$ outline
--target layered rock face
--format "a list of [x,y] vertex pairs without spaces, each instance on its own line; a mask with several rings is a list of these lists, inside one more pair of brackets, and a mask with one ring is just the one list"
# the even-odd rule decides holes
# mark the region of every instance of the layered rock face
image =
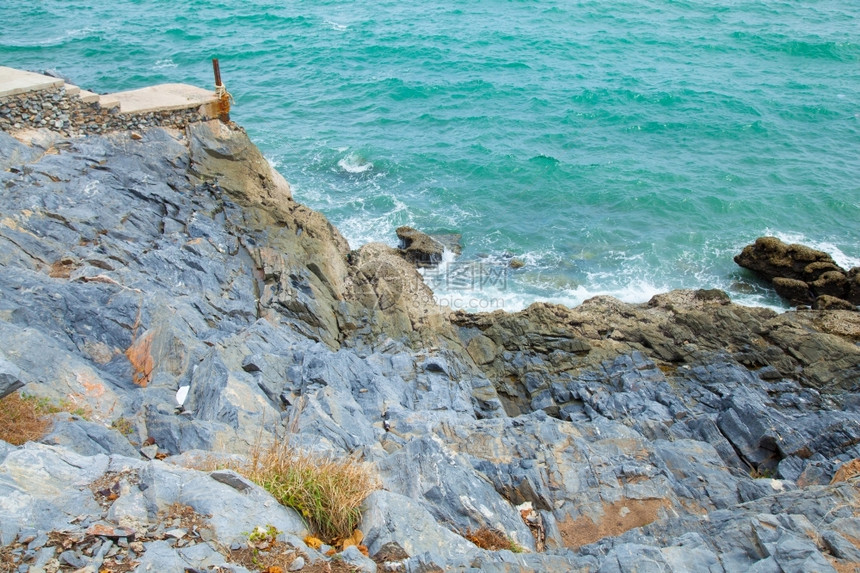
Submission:
[[[25,144],[0,131],[0,382],[3,388],[87,406],[88,419],[65,414],[41,442],[16,447],[0,442],[0,543],[15,548],[14,567],[90,567],[95,570],[119,553],[132,570],[244,570],[230,563],[229,549],[257,526],[274,525],[311,563],[329,558],[304,545],[305,526],[300,515],[233,473],[192,469],[194,459],[243,456],[259,440],[286,436],[296,448],[362,459],[375,466],[383,486],[366,500],[361,526],[370,555],[398,554],[379,569],[407,571],[453,570],[522,571],[741,571],[832,571],[860,564],[860,500],[851,460],[860,457],[860,346],[860,314],[839,309],[782,313],[733,305],[721,291],[672,292],[637,306],[600,296],[574,309],[539,303],[517,314],[451,314],[439,307],[411,264],[396,250],[376,243],[353,250],[323,216],[293,201],[289,187],[236,125],[193,123],[183,131],[149,128],[138,141],[123,132],[69,140],[43,130]],[[523,552],[481,550],[463,535],[483,527],[499,531]],[[201,524],[194,535],[166,535],[175,504],[191,508]],[[93,544],[89,553],[57,543],[57,531]],[[350,553],[354,568],[374,571],[377,564]],[[177,410],[176,393],[187,387],[187,398]],[[121,548],[133,532],[141,543]]]

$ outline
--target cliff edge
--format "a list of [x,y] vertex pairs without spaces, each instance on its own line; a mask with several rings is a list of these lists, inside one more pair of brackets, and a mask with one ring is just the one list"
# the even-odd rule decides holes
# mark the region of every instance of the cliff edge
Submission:
[[[538,303],[519,313],[465,314],[440,309],[412,265],[397,250],[375,243],[353,250],[324,216],[294,201],[289,186],[237,125],[191,120],[182,129],[153,126],[70,138],[54,129],[0,134],[0,390],[74,405],[86,414],[58,414],[49,435],[19,447],[0,441],[0,540],[6,569],[97,570],[108,563],[117,570],[248,570],[231,558],[258,526],[273,525],[302,558],[295,570],[335,561],[357,570],[633,571],[647,563],[668,571],[837,571],[860,565],[860,498],[855,478],[860,456],[860,319],[857,312],[838,310],[773,311],[735,305],[720,291],[677,291],[636,306],[601,296],[573,309]],[[295,449],[368,462],[379,476],[380,488],[367,498],[359,528],[371,559],[348,547],[332,556],[305,542],[310,531],[302,515],[275,502],[267,492],[230,471],[201,471],[195,460],[243,457],[261,440],[287,439]],[[511,542],[507,550],[476,546],[476,531],[493,531]]]

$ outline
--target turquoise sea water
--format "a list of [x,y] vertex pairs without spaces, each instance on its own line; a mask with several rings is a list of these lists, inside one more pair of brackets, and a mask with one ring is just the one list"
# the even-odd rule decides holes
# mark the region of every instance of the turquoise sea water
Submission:
[[235,98],[233,115],[293,186],[295,198],[326,213],[355,248],[372,239],[396,245],[395,228],[406,223],[423,230],[463,233],[463,261],[480,261],[479,268],[495,268],[514,255],[526,265],[470,292],[464,282],[433,279],[440,295],[460,296],[455,304],[513,310],[537,299],[575,304],[600,293],[638,302],[671,288],[723,288],[741,303],[775,305],[781,304],[731,259],[757,236],[772,234],[827,250],[845,267],[860,264],[860,2],[821,0],[794,2],[771,0],[686,1],[628,0],[619,2],[498,0],[358,3],[338,1],[119,1],[100,3],[71,0],[4,0],[0,5],[0,64],[39,71],[49,68],[88,89],[106,93],[169,81],[211,86],[211,57],[219,57],[225,84]]

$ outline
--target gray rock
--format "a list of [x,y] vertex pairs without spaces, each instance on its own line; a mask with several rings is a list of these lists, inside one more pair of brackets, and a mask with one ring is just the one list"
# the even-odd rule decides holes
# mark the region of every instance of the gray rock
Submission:
[[77,569],[84,568],[87,564],[87,560],[83,559],[80,555],[75,552],[70,550],[67,550],[62,552],[59,556],[59,561]]
[[177,550],[173,548],[165,541],[152,541],[144,544],[145,548],[145,552],[140,557],[138,566],[134,569],[135,573],[144,573],[154,571],[184,571],[188,564],[182,557]]
[[150,459],[155,459],[158,452],[158,446],[154,444],[142,447],[140,450],[140,454],[146,458],[152,460]]
[[253,487],[253,484],[243,477],[233,471],[217,470],[219,471],[214,471],[209,474],[212,479],[230,486],[240,492],[243,492]]
[[255,485],[241,492],[229,485],[219,482],[202,472],[184,469],[157,461],[152,461],[140,473],[140,481],[147,503],[162,509],[175,502],[188,505],[201,515],[206,515],[219,541],[224,544],[246,540],[248,533],[261,524],[269,524],[281,531],[302,537],[307,534],[306,526],[296,512],[280,505],[267,492]]
[[662,549],[661,552],[669,571],[706,571],[714,573],[725,571],[718,556],[709,548],[707,543],[697,532],[684,535],[678,539],[676,544]]
[[107,519],[121,526],[135,530],[143,530],[156,518],[159,508],[138,489],[133,489],[126,483],[122,489],[130,489],[112,503],[107,514]]
[[484,527],[499,529],[516,542],[530,549],[534,549],[534,541],[517,510],[490,485],[469,468],[468,461],[442,445],[438,439],[420,438],[411,441],[403,448],[379,463],[378,467],[386,487],[391,491],[422,501],[441,522],[450,524],[462,531]]
[[17,167],[35,161],[44,154],[44,150],[38,147],[24,145],[4,131],[0,131],[0,170],[6,171],[11,167]]
[[860,550],[853,544],[848,541],[837,531],[830,530],[822,532],[821,539],[825,547],[834,557],[857,563],[860,562]]
[[52,546],[44,547],[38,550],[34,561],[29,570],[34,573],[43,571],[54,558],[56,552],[56,548]]
[[360,552],[356,546],[350,546],[343,550],[339,555],[346,563],[363,573],[376,573],[377,569],[376,563],[371,559]]
[[776,544],[773,556],[782,571],[789,572],[810,572],[835,573],[836,569],[828,562],[811,540],[792,535],[785,535]]
[[225,556],[220,553],[209,543],[204,542],[195,544],[178,550],[180,557],[193,567],[202,569],[207,568],[222,567],[227,565]]
[[[5,546],[11,543],[25,524],[40,531],[59,530],[66,526],[71,519],[80,515],[99,515],[101,510],[87,488],[70,488],[69,484],[85,485],[104,473],[108,465],[108,458],[104,456],[84,457],[68,450],[37,444],[29,443],[24,446],[9,452],[0,467],[0,540]],[[40,479],[32,479],[35,474]]]
[[101,425],[83,420],[65,419],[54,420],[50,433],[40,440],[47,444],[61,446],[85,456],[91,456],[99,454],[117,454],[128,457],[138,457],[138,453],[125,436],[114,430]]
[[[61,414],[46,444],[0,445],[0,542],[27,539],[35,551],[48,530],[83,533],[95,522],[134,530],[143,540],[151,532],[180,534],[181,524],[159,524],[159,513],[175,503],[190,505],[209,524],[197,533],[207,542],[180,548],[155,543],[144,554],[151,569],[226,567],[216,548],[242,545],[255,526],[273,524],[312,561],[321,557],[301,543],[307,529],[297,514],[236,473],[187,469],[202,462],[239,462],[256,447],[278,436],[296,448],[373,462],[386,489],[369,496],[361,525],[372,552],[396,542],[411,556],[397,560],[404,570],[568,571],[573,570],[826,570],[826,556],[809,539],[820,538],[831,553],[854,558],[848,540],[860,537],[852,508],[860,501],[852,483],[829,484],[834,469],[860,456],[860,411],[853,396],[860,375],[860,322],[845,310],[781,313],[735,305],[720,291],[674,291],[638,306],[599,296],[573,309],[538,302],[520,313],[446,314],[438,309],[414,268],[387,245],[368,245],[354,252],[324,218],[293,201],[288,186],[240,130],[217,122],[191,126],[184,135],[152,128],[133,140],[125,133],[53,141],[58,154],[0,137],[0,210],[11,224],[0,225],[0,370],[27,384],[27,391],[57,403],[71,396],[94,412],[90,423]],[[536,549],[533,533],[550,549],[518,554],[478,549],[459,534],[481,527],[495,528],[528,549]],[[814,259],[815,289],[852,292],[860,273],[835,276],[825,260]],[[128,439],[104,425],[122,416],[135,429]],[[148,454],[170,453],[169,463],[141,459],[128,440]],[[99,568],[114,544],[104,541],[90,566]],[[516,506],[532,503],[531,530]],[[190,391],[180,409],[175,396],[179,387]],[[751,470],[784,478],[752,480]],[[111,496],[90,491],[95,482]]]
[[450,559],[467,555],[476,555],[481,551],[461,536],[441,526],[428,510],[410,498],[396,493],[381,490],[371,494],[365,502],[366,508],[359,528],[365,533],[364,541],[371,555],[375,554],[387,543],[396,542],[410,555],[428,554],[433,562],[444,563]]
[[1,399],[24,386],[23,373],[19,368],[4,358],[0,356],[0,399]]

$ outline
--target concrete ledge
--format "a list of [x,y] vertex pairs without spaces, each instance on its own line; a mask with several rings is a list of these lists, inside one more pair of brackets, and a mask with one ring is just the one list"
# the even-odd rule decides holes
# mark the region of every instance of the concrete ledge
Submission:
[[136,90],[114,93],[99,97],[99,105],[104,108],[119,106],[119,112],[125,114],[134,114],[185,109],[217,103],[215,92],[184,84],[161,84]]
[[39,91],[59,87],[65,82],[61,79],[6,67],[0,66],[0,97],[11,96],[34,91]]
[[102,95],[84,90],[61,79],[30,72],[0,66],[0,131],[21,133],[27,130],[47,129],[56,131],[64,135],[84,135],[155,126],[183,129],[189,124],[221,117],[228,107],[227,102],[222,102],[214,91],[183,84],[162,84],[135,90]]

